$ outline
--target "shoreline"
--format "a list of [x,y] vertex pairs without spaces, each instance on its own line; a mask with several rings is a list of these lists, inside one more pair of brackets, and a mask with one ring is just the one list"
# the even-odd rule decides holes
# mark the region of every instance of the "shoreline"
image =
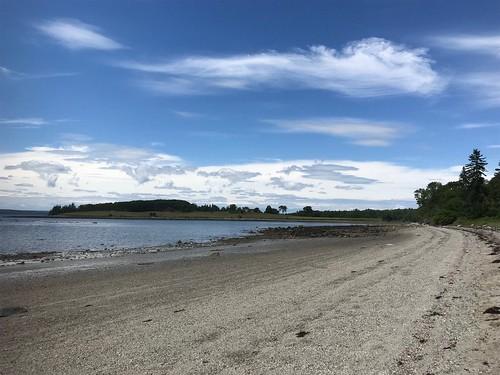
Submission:
[[124,256],[135,254],[146,254],[161,253],[200,248],[213,248],[218,246],[242,244],[262,240],[294,238],[333,237],[350,237],[362,235],[375,235],[395,230],[396,226],[380,225],[347,224],[342,226],[295,226],[266,228],[237,237],[220,238],[203,242],[185,241],[179,241],[174,244],[169,244],[153,246],[144,246],[132,248],[115,248],[111,247],[104,250],[90,250],[51,251],[33,252],[5,253],[0,254],[0,267],[7,266],[70,260],[95,259]]
[[390,224],[394,222],[387,222],[377,219],[357,219],[327,218],[290,218],[286,218],[282,217],[278,218],[248,218],[228,217],[224,218],[210,217],[172,217],[128,216],[66,216],[58,215],[36,216],[28,216],[2,216],[10,219],[21,218],[31,218],[35,219],[39,218],[48,219],[66,219],[75,220],[79,219],[94,220],[111,220],[115,219],[120,220],[166,220],[180,220],[193,221],[197,220],[204,221],[245,221],[268,222],[317,222],[324,223],[369,224],[377,224],[381,225],[384,223]]

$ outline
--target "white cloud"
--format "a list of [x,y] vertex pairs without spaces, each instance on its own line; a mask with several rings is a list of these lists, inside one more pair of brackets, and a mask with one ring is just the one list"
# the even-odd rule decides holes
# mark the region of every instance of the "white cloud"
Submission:
[[198,113],[186,111],[179,111],[175,110],[171,112],[180,117],[189,119],[196,118],[204,117],[203,115]]
[[27,149],[30,151],[40,153],[47,155],[59,155],[67,160],[100,164],[101,169],[120,171],[131,177],[140,184],[150,181],[155,176],[163,174],[181,174],[186,173],[181,166],[182,160],[176,156],[152,151],[148,149],[132,147],[103,143],[89,143],[87,144],[66,145],[58,147],[34,147]]
[[68,173],[72,170],[62,164],[58,163],[43,162],[35,160],[27,160],[15,165],[7,165],[3,168],[6,170],[13,170],[20,169],[26,171],[30,171],[34,172],[38,174],[42,180],[46,181],[48,187],[55,187],[58,178],[60,174],[64,174]]
[[362,190],[363,188],[362,186],[354,185],[336,185],[335,187],[336,189],[347,190]]
[[457,128],[462,129],[477,129],[484,128],[499,127],[500,125],[500,124],[496,123],[467,123],[457,126]]
[[286,190],[293,191],[299,191],[309,187],[313,187],[315,185],[298,182],[296,182],[290,181],[281,177],[271,177],[271,182],[267,185],[272,186]]
[[54,124],[58,124],[71,122],[74,120],[66,119],[61,119],[49,120],[39,117],[20,117],[18,118],[0,118],[0,125],[4,125],[10,127],[20,128],[25,129],[37,128],[45,125]]
[[496,149],[500,149],[500,144],[494,144],[486,146],[489,148]]
[[60,72],[32,74],[24,73],[12,70],[2,66],[0,66],[0,74],[7,78],[15,80],[32,79],[56,78],[62,77],[66,77],[78,75],[80,73],[72,72]]
[[27,117],[25,118],[20,118],[0,119],[0,124],[18,126],[28,126],[37,127],[43,125],[45,125],[49,123],[48,121],[42,118],[36,117]]
[[86,49],[109,50],[115,50],[125,48],[124,46],[99,32],[100,30],[98,27],[84,23],[78,20],[70,19],[56,19],[52,20],[46,21],[36,26],[40,31],[54,40],[66,48],[75,50]]
[[425,49],[411,49],[380,38],[368,38],[350,43],[339,51],[323,46],[313,46],[306,50],[296,50],[292,52],[278,52],[274,51],[218,57],[208,56],[193,56],[156,63],[127,61],[115,64],[120,67],[150,74],[150,78],[142,81],[141,85],[153,91],[176,95],[206,94],[226,90],[240,90],[257,89],[267,87],[276,88],[317,89],[331,91],[354,97],[369,97],[399,94],[430,95],[441,91],[447,82],[435,71]]
[[373,146],[377,147],[390,145],[392,141],[401,136],[410,127],[387,122],[379,122],[368,120],[348,118],[312,118],[314,119],[294,120],[267,120],[265,121],[275,125],[278,130],[289,133],[304,133],[321,134],[349,139],[354,144],[364,146]]
[[344,173],[346,171],[358,171],[358,167],[324,163],[314,163],[314,164],[302,166],[293,165],[281,171],[286,174],[289,174],[293,172],[300,172],[304,178],[310,179],[342,182],[348,184],[371,184],[376,182],[378,180]]
[[[327,160],[320,162],[309,160],[270,161],[255,163],[211,165],[200,167],[185,165],[181,158],[147,149],[89,143],[51,147],[34,147],[20,152],[0,154],[0,170],[8,171],[10,177],[0,179],[0,207],[18,207],[23,204],[28,208],[48,208],[55,203],[82,203],[137,199],[171,198],[184,199],[198,203],[236,203],[240,205],[264,207],[268,204],[284,204],[292,209],[310,205],[319,209],[414,206],[413,191],[436,179],[443,183],[458,178],[460,167],[420,169],[392,163],[371,161]],[[24,186],[22,190],[15,184],[32,184],[33,187]]]
[[229,168],[223,168],[212,171],[209,167],[208,170],[204,170],[198,171],[198,175],[206,177],[218,177],[229,181],[234,184],[235,183],[246,181],[260,175],[260,172],[253,172],[236,170]]
[[484,35],[458,34],[456,35],[446,35],[433,38],[434,41],[439,47],[448,49],[494,55],[495,57],[500,57],[500,34]]

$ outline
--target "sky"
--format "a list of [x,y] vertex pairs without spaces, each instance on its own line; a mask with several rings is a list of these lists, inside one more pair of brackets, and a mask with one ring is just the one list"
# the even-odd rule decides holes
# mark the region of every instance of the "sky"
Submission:
[[153,1],[0,0],[0,208],[25,209],[47,209],[56,204],[108,202],[135,199],[184,199],[194,202],[257,207],[284,205],[293,210],[309,205],[316,209],[390,208],[415,207],[413,191],[433,181],[447,182],[456,179],[472,148],[479,148],[489,161],[490,177],[500,158],[500,1],[361,0],[357,1]]

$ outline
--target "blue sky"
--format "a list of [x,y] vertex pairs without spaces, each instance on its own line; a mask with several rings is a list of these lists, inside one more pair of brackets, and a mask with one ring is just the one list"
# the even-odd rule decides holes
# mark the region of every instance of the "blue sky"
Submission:
[[257,206],[282,203],[294,208],[309,204],[318,208],[413,207],[413,190],[430,182],[454,179],[472,148],[479,147],[493,166],[500,160],[500,32],[498,28],[499,2],[441,1],[384,1],[371,1],[7,1],[0,1],[0,208],[46,208],[56,203],[108,201],[141,198],[182,198],[198,202],[233,203]]

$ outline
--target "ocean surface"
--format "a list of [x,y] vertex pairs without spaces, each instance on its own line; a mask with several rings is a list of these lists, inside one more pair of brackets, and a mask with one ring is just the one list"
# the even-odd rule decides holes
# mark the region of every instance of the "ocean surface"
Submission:
[[[259,229],[270,227],[328,225],[324,223],[302,222],[235,221],[203,220],[162,220],[108,219],[62,219],[38,217],[34,218],[10,217],[0,215],[0,253],[56,251],[111,250],[174,244],[179,241],[205,242],[222,238],[243,236]],[[338,223],[333,225],[348,225]]]

